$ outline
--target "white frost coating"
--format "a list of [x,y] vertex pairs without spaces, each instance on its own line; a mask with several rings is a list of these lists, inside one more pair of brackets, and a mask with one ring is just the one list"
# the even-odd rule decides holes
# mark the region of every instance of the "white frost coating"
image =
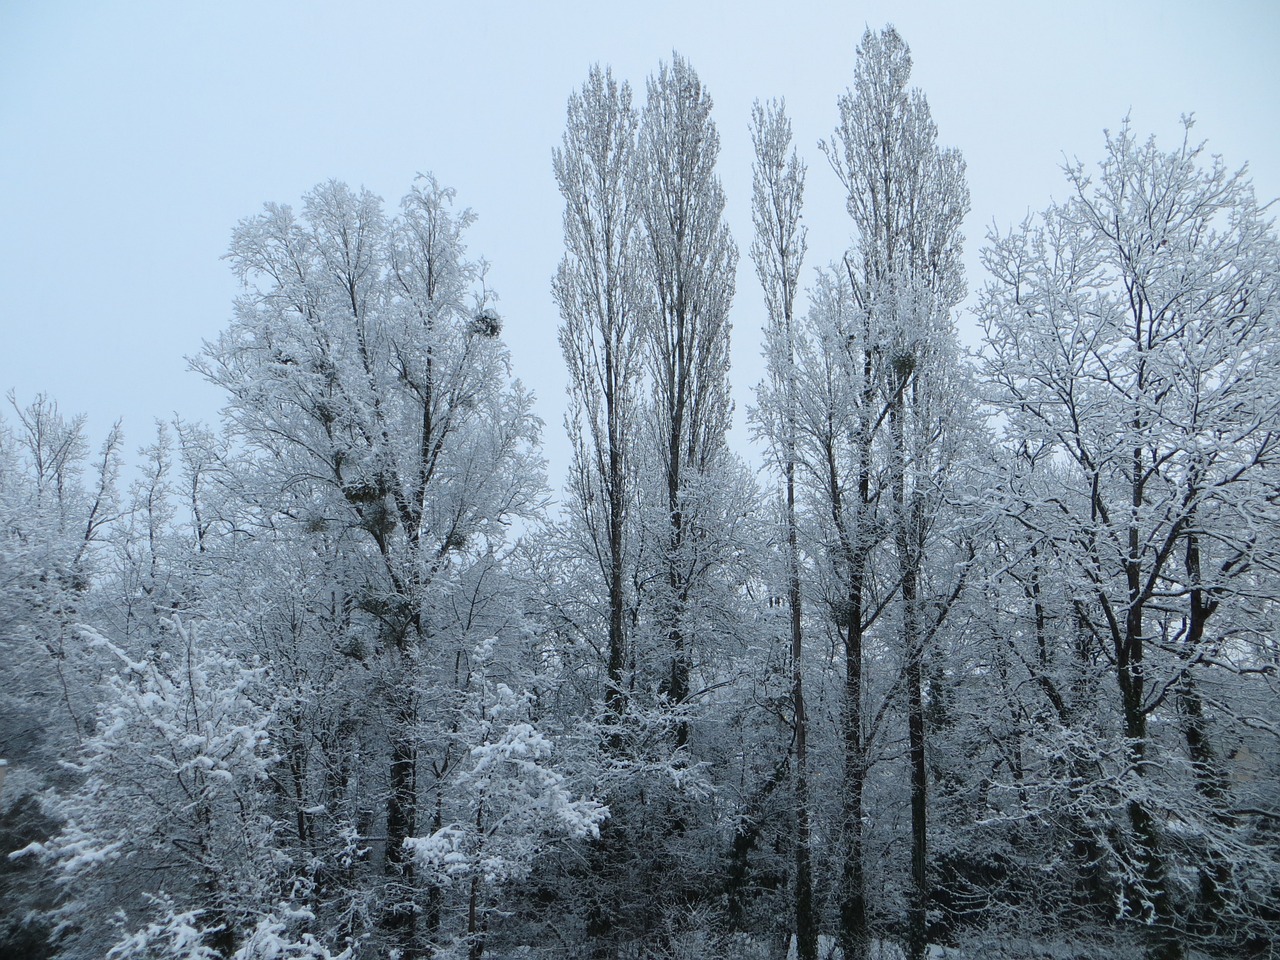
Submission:
[[[263,668],[249,668],[176,618],[172,624],[183,651],[176,658],[138,662],[96,631],[84,629],[85,640],[117,669],[106,681],[96,732],[86,740],[78,769],[84,776],[82,787],[55,805],[65,822],[62,832],[39,848],[27,848],[50,862],[58,883],[81,898],[67,904],[67,911],[109,917],[114,911],[93,898],[122,884],[124,871],[178,868],[210,878],[195,903],[162,893],[144,898],[149,908],[132,912],[109,958],[158,957],[189,959],[218,956],[203,945],[215,927],[230,920],[240,927],[258,928],[246,944],[258,943],[243,958],[322,958],[310,944],[289,944],[279,936],[283,923],[258,924],[263,903],[275,900],[274,826],[259,785],[274,762],[267,731],[272,716],[256,695],[265,678]],[[215,901],[219,907],[216,921],[207,914]]]
[[[458,783],[468,800],[465,812],[430,836],[406,839],[405,845],[421,868],[445,884],[476,875],[489,884],[526,878],[540,852],[556,838],[598,836],[600,824],[608,817],[607,807],[594,800],[575,796],[563,774],[554,768],[554,743],[531,719],[531,694],[518,692],[505,682],[492,682],[482,674],[477,677],[481,693],[475,698],[468,737],[479,742],[469,751],[471,765],[460,774]],[[490,639],[475,648],[475,659],[482,670],[492,655],[497,641]]]

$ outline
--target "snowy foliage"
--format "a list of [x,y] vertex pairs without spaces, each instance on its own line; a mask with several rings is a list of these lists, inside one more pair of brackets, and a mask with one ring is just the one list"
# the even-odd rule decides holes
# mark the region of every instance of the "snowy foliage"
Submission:
[[1169,151],[1121,126],[1096,170],[1068,165],[1069,198],[988,241],[978,309],[987,343],[969,360],[957,348],[953,316],[965,293],[960,226],[969,204],[962,159],[941,142],[903,40],[892,27],[864,33],[825,154],[844,190],[852,242],[803,289],[805,162],[780,103],[755,106],[752,258],[764,293],[766,371],[750,418],[771,469],[759,482],[730,445],[729,321],[737,270],[710,95],[678,53],[647,81],[643,103],[601,66],[571,96],[552,172],[564,201],[564,257],[552,282],[569,382],[570,463],[563,513],[549,511],[533,399],[518,382],[503,330],[531,318],[499,314],[484,262],[466,250],[473,214],[431,176],[420,177],[397,208],[333,180],[239,222],[227,258],[244,288],[228,325],[191,364],[227,396],[222,428],[159,422],[120,491],[121,433],[92,453],[84,423],[41,396],[0,423],[0,834],[0,955],[78,960],[469,960],[1063,957],[1220,960],[1276,954],[1280,753],[1280,242],[1249,184],[1188,139]]
[[532,722],[532,694],[515,692],[506,684],[485,677],[486,659],[495,641],[487,641],[476,650],[473,669],[478,672],[462,740],[474,744],[457,782],[467,801],[459,819],[438,829],[430,836],[405,840],[418,862],[448,882],[477,877],[491,885],[526,879],[539,853],[557,837],[581,838],[599,835],[599,827],[609,812],[596,800],[574,797],[563,776],[552,764],[554,743]]
[[[60,914],[71,941],[102,942],[107,927],[128,930],[160,908],[166,913],[133,938],[162,936],[183,943],[188,919],[199,914],[215,938],[234,944],[263,901],[273,897],[285,881],[274,841],[275,824],[266,806],[263,787],[275,758],[267,734],[270,716],[260,705],[263,668],[245,666],[214,642],[206,641],[193,626],[174,620],[177,656],[163,653],[139,662],[103,636],[83,627],[87,643],[111,664],[93,734],[85,740],[75,768],[83,779],[80,788],[55,804],[66,825],[59,835],[34,850],[53,862],[57,881],[71,898]],[[151,873],[163,879],[156,889],[138,881]]]

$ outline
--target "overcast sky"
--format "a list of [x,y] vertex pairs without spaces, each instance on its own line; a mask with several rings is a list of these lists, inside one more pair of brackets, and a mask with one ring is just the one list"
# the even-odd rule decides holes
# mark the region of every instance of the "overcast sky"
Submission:
[[[1248,161],[1260,199],[1280,197],[1280,2],[870,3],[595,3],[81,2],[0,0],[0,393],[13,388],[24,403],[43,390],[69,413],[87,412],[95,439],[121,416],[131,450],[148,441],[155,417],[216,418],[221,396],[186,369],[186,359],[226,325],[237,288],[223,256],[234,224],[269,201],[297,204],[303,192],[329,177],[370,188],[394,207],[418,171],[431,171],[480,217],[470,233],[470,253],[489,259],[516,374],[538,394],[552,484],[559,491],[568,457],[561,424],[565,386],[549,282],[561,255],[561,203],[549,165],[563,128],[566,98],[597,61],[632,83],[641,102],[645,80],[674,49],[690,60],[713,98],[723,147],[718,167],[742,261],[733,316],[734,444],[746,452],[745,412],[762,369],[759,357],[763,304],[750,262],[750,107],[755,98],[785,97],[809,176],[805,217],[811,233],[807,271],[840,255],[850,232],[837,182],[815,145],[836,125],[836,98],[852,81],[854,51],[864,29],[893,22],[913,50],[914,82],[927,93],[942,142],[965,154],[972,199],[965,244],[971,290],[982,283],[977,253],[991,223],[1005,227],[1066,194],[1060,167],[1065,155],[1092,165],[1102,155],[1103,133],[1130,114],[1135,129],[1173,147],[1180,137],[1179,115],[1195,112],[1195,134],[1234,168]],[[976,342],[969,319],[960,318],[965,339]]]

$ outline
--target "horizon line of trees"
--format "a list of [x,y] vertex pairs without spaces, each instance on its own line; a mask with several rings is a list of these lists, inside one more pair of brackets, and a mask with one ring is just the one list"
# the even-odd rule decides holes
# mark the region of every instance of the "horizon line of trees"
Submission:
[[1189,138],[1167,151],[1122,125],[1096,169],[1067,165],[1069,198],[986,242],[977,308],[985,343],[972,357],[958,348],[953,321],[967,289],[960,257],[969,198],[962,156],[941,145],[904,40],[890,27],[864,34],[824,157],[844,188],[852,239],[803,291],[805,167],[781,101],[755,104],[751,258],[763,293],[765,374],[748,417],[767,462],[759,480],[728,445],[730,321],[739,250],[726,224],[711,96],[678,53],[646,81],[643,99],[599,66],[571,96],[552,171],[564,200],[564,257],[552,282],[571,396],[564,426],[573,447],[562,514],[552,518],[531,397],[515,377],[482,260],[466,250],[473,214],[431,176],[420,177],[396,209],[333,180],[311,190],[298,209],[274,203],[236,225],[227,259],[244,286],[227,328],[191,364],[228,398],[221,427],[160,422],[128,490],[118,488],[125,444],[117,426],[94,455],[81,418],[38,396],[0,425],[0,783],[0,957],[207,960],[778,958],[991,957],[1275,957],[1280,937],[1280,239],[1247,180]]

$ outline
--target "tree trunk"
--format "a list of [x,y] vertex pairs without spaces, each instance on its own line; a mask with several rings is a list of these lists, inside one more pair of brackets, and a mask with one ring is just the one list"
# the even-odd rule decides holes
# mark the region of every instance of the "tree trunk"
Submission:
[[412,694],[401,692],[392,738],[389,772],[385,864],[391,901],[383,913],[383,924],[398,945],[404,960],[413,960],[421,955],[416,942],[417,912],[413,903],[415,876],[414,864],[405,847],[405,840],[413,836],[416,829],[416,767],[417,753],[412,731],[417,716]]
[[[481,916],[480,905],[482,877],[478,874],[474,874],[469,885],[467,925],[468,960],[482,960],[487,934],[487,919]],[[484,814],[482,803],[477,810],[475,821],[478,834],[482,830]]]
[[908,932],[909,954],[912,960],[924,960],[927,947],[927,912],[929,897],[927,869],[927,774],[925,750],[925,724],[923,690],[923,656],[918,619],[919,567],[921,555],[918,492],[908,491],[906,481],[905,394],[911,375],[911,364],[898,360],[894,374],[895,380],[890,413],[892,437],[892,483],[896,511],[895,536],[901,582],[902,612],[901,646],[906,660],[905,678],[907,686],[911,824],[911,890],[908,907]]
[[[672,706],[678,707],[687,700],[689,693],[689,676],[690,668],[683,625],[684,601],[689,586],[679,565],[684,545],[684,518],[681,503],[681,437],[683,404],[681,403],[671,421],[669,444],[670,463],[667,473],[668,482],[669,538],[667,564],[670,609],[665,613],[669,617],[668,638],[671,654],[670,672],[662,690]],[[689,730],[687,721],[681,718],[676,725],[676,748],[684,747],[688,741]],[[683,396],[684,384],[679,383],[677,396]]]
[[[866,766],[861,736],[851,731],[849,724],[849,710],[846,704],[846,727],[845,731],[843,809],[844,830],[843,857],[841,877],[840,940],[844,956],[850,960],[863,960],[868,949],[863,849],[864,789]],[[860,688],[860,675],[852,684]],[[850,695],[847,676],[846,702]]]
[[810,843],[810,830],[807,761],[807,724],[803,688],[803,647],[801,593],[795,508],[794,453],[789,451],[789,460],[786,465],[786,515],[789,557],[788,562],[794,723],[795,731],[795,915],[798,960],[818,960],[818,931],[813,908],[813,888]]
[[[911,768],[911,821],[912,831],[911,854],[911,892],[908,915],[910,954],[913,960],[924,960],[927,946],[927,913],[929,890],[927,872],[927,776],[925,750],[925,720],[924,715],[922,666],[919,654],[916,650],[911,655],[907,671],[908,699],[909,756]],[[907,589],[904,581],[904,601],[914,605],[915,599],[906,600]]]
[[[1172,907],[1167,886],[1166,867],[1160,845],[1159,829],[1154,818],[1139,798],[1128,801],[1127,812],[1137,845],[1141,884],[1128,891],[1129,899],[1143,906],[1137,918],[1150,928],[1149,960],[1182,960],[1184,951],[1176,932]],[[1144,679],[1143,666],[1143,612],[1141,603],[1133,602],[1126,618],[1123,655],[1117,664],[1126,735],[1130,743],[1130,759],[1138,778],[1145,778],[1147,742],[1146,712],[1143,708]],[[1138,582],[1136,563],[1130,563],[1129,577],[1132,591]]]
[[[843,853],[841,869],[840,940],[845,960],[864,960],[869,946],[864,867],[864,794],[867,765],[867,746],[863,737],[863,641],[867,552],[864,530],[870,511],[870,480],[871,428],[869,416],[871,354],[865,350],[862,360],[865,386],[862,395],[863,413],[858,442],[858,491],[853,538],[846,538],[842,546],[849,579],[849,592],[845,614],[845,683],[843,713],[843,781],[842,785]],[[838,530],[846,530],[834,459],[829,449],[828,468],[834,520]]]
[[624,711],[624,699],[622,677],[625,660],[625,583],[624,544],[626,505],[621,431],[615,425],[618,386],[614,383],[612,345],[606,342],[605,349],[607,375],[610,379],[610,388],[605,398],[609,421],[608,453],[609,547],[609,632],[607,705],[616,718],[621,717]]

